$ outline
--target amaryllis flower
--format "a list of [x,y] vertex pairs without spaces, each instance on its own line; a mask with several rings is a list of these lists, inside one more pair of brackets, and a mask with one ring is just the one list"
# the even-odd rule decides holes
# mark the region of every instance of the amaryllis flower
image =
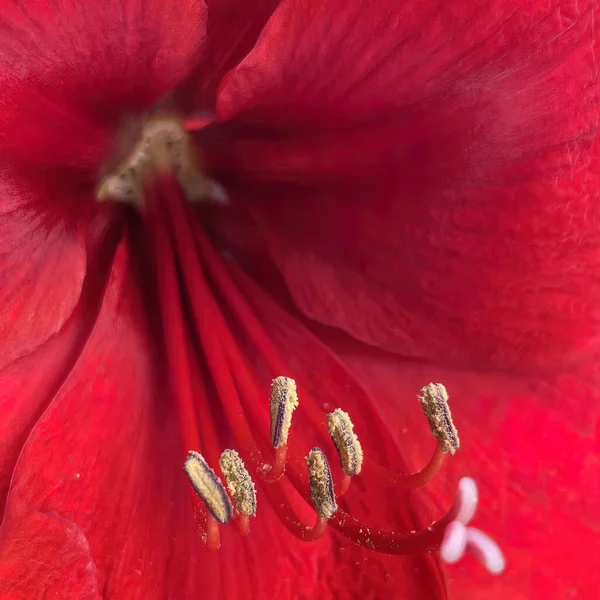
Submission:
[[[0,507],[0,597],[4,599],[321,598],[583,598],[598,586],[593,545],[597,533],[599,279],[598,10],[594,2],[361,0],[163,1],[4,0],[0,18]],[[478,482],[481,508],[474,516]]]

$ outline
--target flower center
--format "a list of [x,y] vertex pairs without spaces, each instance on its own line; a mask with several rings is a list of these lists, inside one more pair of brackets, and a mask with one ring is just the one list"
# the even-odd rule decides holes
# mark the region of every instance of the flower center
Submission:
[[144,183],[158,171],[170,170],[176,178],[187,199],[192,202],[211,200],[219,202],[226,202],[227,198],[223,189],[215,182],[207,177],[202,169],[200,155],[194,147],[182,121],[174,115],[154,114],[142,126],[140,137],[126,157],[114,171],[102,180],[97,192],[98,201],[112,201],[141,204],[144,197]]
[[[239,340],[252,347],[252,355],[258,357],[274,376],[291,371],[243,294],[235,269],[216,251],[195,213],[191,202],[227,198],[222,189],[203,172],[200,159],[182,122],[173,116],[157,115],[146,121],[139,140],[119,167],[100,184],[97,200],[135,203],[144,219],[154,253],[157,289],[163,326],[164,345],[172,400],[177,413],[184,447],[190,450],[183,467],[192,485],[194,502],[202,501],[198,512],[202,538],[209,549],[220,548],[219,526],[235,520],[242,535],[250,534],[250,519],[258,513],[256,482],[285,527],[304,542],[318,539],[330,526],[358,544],[383,553],[404,554],[442,550],[442,558],[454,563],[468,547],[498,571],[498,553],[490,560],[490,548],[497,549],[488,538],[480,545],[481,536],[466,527],[474,513],[473,488],[460,487],[455,504],[441,520],[422,530],[402,534],[378,530],[353,518],[339,507],[337,500],[350,491],[352,479],[366,470],[381,487],[414,488],[426,484],[439,472],[447,455],[455,454],[460,442],[450,414],[446,389],[440,384],[428,384],[418,396],[437,443],[430,461],[419,473],[399,474],[379,465],[364,451],[349,414],[338,408],[325,417],[319,402],[303,389],[300,400],[295,381],[282,375],[273,380],[269,406],[257,378],[253,362]],[[328,440],[337,451],[341,475],[335,483],[326,452],[321,447],[301,448],[289,435],[295,410],[303,410],[314,429],[315,439]],[[289,486],[281,485],[284,477],[315,511],[315,524],[307,525],[296,513]],[[227,423],[227,437],[234,437],[236,448],[222,449],[218,429],[210,424],[219,420],[221,410]],[[216,393],[218,403],[211,402],[210,392]]]

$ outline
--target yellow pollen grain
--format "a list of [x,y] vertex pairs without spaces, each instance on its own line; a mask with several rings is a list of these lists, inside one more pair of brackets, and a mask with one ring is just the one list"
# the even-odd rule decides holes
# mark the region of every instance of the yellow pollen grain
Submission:
[[220,458],[220,466],[226,481],[227,487],[237,509],[242,514],[248,516],[255,516],[257,504],[255,486],[239,454],[234,450],[226,449],[222,454]]
[[432,433],[438,442],[443,452],[453,454],[458,450],[460,443],[457,431],[453,423],[450,410],[448,403],[449,398],[445,386],[441,384],[430,383],[422,389],[418,399],[421,404],[429,424]]
[[338,452],[342,469],[346,475],[353,476],[357,475],[361,472],[363,461],[363,450],[357,436],[354,432],[354,426],[350,417],[347,413],[338,408],[333,412],[327,415],[327,424],[330,435]]
[[337,511],[332,475],[325,455],[320,448],[315,447],[309,453],[307,459],[311,497],[316,511],[319,517],[326,519],[331,518]]
[[278,448],[287,442],[291,425],[293,412],[297,408],[299,404],[296,387],[296,383],[293,379],[283,376],[279,376],[272,381],[270,400],[271,424],[271,437],[274,448]]
[[232,515],[232,508],[223,485],[218,477],[200,453],[194,451],[190,451],[186,460],[183,468],[195,490],[211,512],[218,521],[224,524],[228,522]]
[[172,169],[188,199],[194,201],[213,196],[215,191],[215,183],[204,174],[199,167],[199,158],[193,147],[190,137],[184,129],[180,120],[173,116],[165,115],[154,115],[144,124],[139,140],[130,153],[114,172],[102,180],[97,192],[97,201],[110,200],[137,204],[142,201],[144,180],[150,174],[156,171]]

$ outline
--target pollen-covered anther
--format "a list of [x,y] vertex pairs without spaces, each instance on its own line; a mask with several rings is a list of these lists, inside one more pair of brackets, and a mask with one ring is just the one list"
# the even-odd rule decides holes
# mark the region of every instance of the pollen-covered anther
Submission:
[[342,469],[345,474],[349,476],[353,476],[357,475],[361,472],[363,461],[363,454],[362,447],[357,436],[354,432],[354,426],[350,417],[347,413],[338,408],[333,412],[327,415],[327,424],[330,435],[338,452]]
[[292,420],[292,414],[299,404],[297,394],[295,381],[289,377],[279,376],[272,381],[270,400],[271,426],[271,439],[273,447],[276,449],[287,443],[290,428]]
[[441,384],[430,383],[422,389],[418,398],[422,406],[429,423],[432,433],[436,439],[442,452],[447,453],[454,454],[459,447],[459,439],[457,431],[453,423],[450,410],[448,404],[448,395],[445,387]]
[[246,516],[255,516],[257,504],[255,485],[240,456],[235,450],[227,449],[221,454],[220,461],[221,470],[226,481],[227,488],[239,513]]
[[318,516],[323,519],[329,519],[336,513],[338,509],[335,497],[333,478],[331,472],[327,459],[323,451],[319,448],[315,447],[309,453],[307,460],[309,476],[310,492],[313,503]]
[[189,134],[184,130],[182,122],[174,116],[158,115],[150,118],[143,126],[139,140],[125,159],[111,174],[103,179],[97,191],[97,201],[113,201],[138,204],[142,203],[144,180],[153,172],[170,169],[174,172],[189,201],[211,200],[217,203],[228,203],[227,193],[219,184],[207,177],[200,167],[199,157],[192,144]]
[[224,486],[219,478],[200,453],[194,451],[190,451],[185,461],[183,468],[191,483],[194,489],[203,501],[216,520],[225,525],[233,516],[233,508]]

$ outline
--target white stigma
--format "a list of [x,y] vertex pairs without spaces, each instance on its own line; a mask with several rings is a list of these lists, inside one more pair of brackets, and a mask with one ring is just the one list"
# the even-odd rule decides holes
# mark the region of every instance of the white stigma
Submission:
[[467,528],[460,521],[456,520],[450,523],[445,530],[444,539],[441,546],[440,553],[442,560],[448,564],[452,564],[458,562],[465,552],[467,544]]
[[505,569],[505,561],[502,551],[496,542],[486,534],[478,529],[467,526],[475,515],[478,503],[478,491],[476,483],[473,479],[465,477],[460,480],[453,507],[454,518],[446,528],[443,540],[440,549],[440,558],[448,564],[453,564],[459,561],[467,550],[477,558],[482,565],[492,574],[499,574]]
[[491,574],[500,574],[505,568],[505,560],[502,551],[496,542],[489,536],[485,533],[475,528],[469,527],[466,528],[467,534],[467,546],[471,552],[483,565]]

